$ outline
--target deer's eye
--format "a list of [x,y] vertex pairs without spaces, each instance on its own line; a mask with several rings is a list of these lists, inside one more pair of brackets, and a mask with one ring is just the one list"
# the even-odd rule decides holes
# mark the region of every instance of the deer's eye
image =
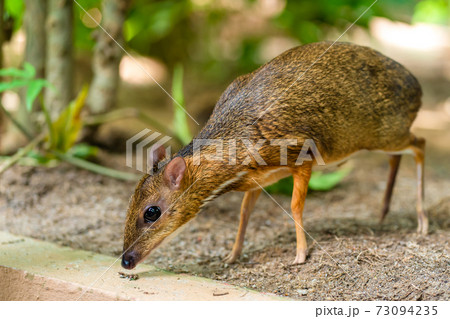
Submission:
[[158,219],[161,215],[161,210],[159,206],[152,206],[148,208],[147,209],[144,214],[144,219],[145,223],[151,223],[157,221]]

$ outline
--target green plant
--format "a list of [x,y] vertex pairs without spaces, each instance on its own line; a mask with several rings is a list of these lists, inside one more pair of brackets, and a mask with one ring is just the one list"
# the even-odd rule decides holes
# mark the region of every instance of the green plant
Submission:
[[[44,103],[41,103],[42,111],[45,117],[46,127],[40,127],[40,133],[35,136],[30,132],[18,121],[0,104],[0,107],[20,130],[30,141],[26,146],[18,150],[17,153],[9,157],[4,157],[0,167],[0,174],[19,161],[25,162],[29,165],[45,165],[51,163],[52,166],[59,161],[65,161],[77,166],[102,174],[120,179],[133,180],[138,177],[134,174],[126,173],[108,168],[86,161],[86,158],[94,156],[97,152],[97,148],[84,144],[77,144],[83,125],[81,116],[81,112],[84,106],[88,91],[88,87],[84,86],[76,99],[67,106],[61,113],[56,120],[52,120],[49,112]],[[33,112],[32,107],[34,102],[41,92],[44,87],[50,87],[49,83],[45,80],[35,78],[35,70],[29,63],[25,63],[23,69],[11,68],[0,70],[0,76],[5,77],[10,77],[11,80],[0,83],[0,92],[26,87],[26,107],[29,112]]]
[[[68,105],[68,106],[55,121],[51,121],[49,112],[43,104],[43,110],[46,120],[49,133],[47,137],[47,141],[48,143],[47,148],[50,152],[55,151],[63,153],[67,153],[70,152],[77,155],[78,157],[87,158],[97,153],[97,148],[83,144],[76,144],[82,129],[83,125],[81,117],[81,112],[85,104],[85,100],[88,93],[88,87],[84,86],[77,98]],[[78,151],[79,149],[83,151]]]
[[24,62],[24,69],[10,68],[0,69],[0,77],[9,77],[13,78],[9,81],[0,83],[0,93],[5,91],[23,87],[27,87],[26,93],[26,97],[25,101],[27,110],[30,112],[34,101],[37,97],[44,87],[50,87],[49,82],[43,79],[36,79],[35,76],[36,74],[35,69],[30,63]]
[[[177,65],[174,71],[172,92],[175,100],[174,111],[173,130],[167,129],[163,125],[139,111],[134,109],[119,109],[109,113],[82,118],[81,113],[83,109],[88,92],[88,86],[83,87],[76,99],[64,109],[56,120],[51,119],[50,113],[45,104],[41,103],[42,112],[45,118],[45,127],[41,128],[42,133],[34,136],[0,104],[1,108],[26,137],[31,141],[11,157],[1,157],[2,162],[0,166],[0,174],[8,168],[18,162],[25,165],[39,165],[54,166],[61,161],[65,161],[77,166],[102,174],[121,179],[132,180],[138,177],[134,174],[126,173],[110,169],[85,160],[96,155],[98,148],[82,143],[77,143],[84,125],[95,125],[126,117],[135,117],[139,118],[161,132],[173,137],[180,146],[189,143],[192,138],[188,125],[188,120],[184,110],[183,75],[183,69],[181,65]],[[11,68],[0,70],[0,76],[11,77],[10,81],[0,82],[0,92],[26,87],[26,107],[29,112],[38,112],[38,110],[32,110],[33,103],[38,97],[44,87],[52,88],[46,80],[35,78],[35,70],[29,63],[25,63],[23,69]]]
[[450,25],[450,2],[445,0],[425,0],[416,4],[412,20],[416,23],[420,22],[446,25]]
[[173,130],[177,138],[184,144],[188,144],[192,138],[192,134],[190,133],[186,111],[184,110],[185,106],[184,96],[183,89],[183,68],[181,64],[177,64],[174,69],[173,77],[172,90],[172,95],[175,101],[173,105],[174,107],[174,111]]
[[23,2],[23,0],[5,0],[5,16],[13,19],[14,23],[13,27],[14,31],[19,30],[22,24],[24,10],[25,6]]
[[[4,81],[0,83],[0,93],[8,90],[12,90],[24,87],[26,87],[25,102],[26,108],[30,113],[32,110],[33,103],[44,87],[51,87],[47,81],[43,79],[36,79],[35,77],[36,73],[34,68],[30,63],[25,63],[23,69],[11,68],[0,69],[0,77],[7,77],[11,79],[8,81]],[[4,108],[0,102],[0,107],[7,116],[28,139],[32,139],[32,133],[30,132]]]
[[344,168],[328,173],[324,173],[320,171],[313,172],[309,184],[309,188],[316,191],[327,191],[332,189],[337,186],[342,179],[347,176],[351,169],[347,167],[348,168]]

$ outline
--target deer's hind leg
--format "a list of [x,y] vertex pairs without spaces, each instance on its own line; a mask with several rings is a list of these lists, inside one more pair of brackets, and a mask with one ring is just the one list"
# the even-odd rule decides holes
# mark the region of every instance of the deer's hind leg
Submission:
[[386,189],[383,202],[383,209],[380,218],[380,222],[382,222],[386,216],[389,211],[392,194],[399,166],[402,154],[396,154],[394,155],[390,155],[389,166],[390,164],[390,171]]
[[418,218],[418,225],[417,232],[425,236],[428,232],[428,225],[429,223],[427,214],[424,208],[424,168],[425,146],[425,139],[416,137],[412,135],[411,138],[411,148],[413,152],[416,164],[417,176],[417,203],[416,207]]
[[418,219],[418,225],[417,232],[425,236],[428,232],[428,217],[426,212],[424,209],[424,174],[425,140],[426,139],[415,137],[412,133],[406,146],[398,150],[391,151],[391,150],[386,152],[393,154],[391,158],[391,171],[385,195],[385,203],[382,214],[382,219],[389,209],[389,204],[396,173],[400,160],[400,158],[395,159],[395,156],[401,156],[398,154],[406,154],[408,153],[413,155],[415,160],[417,175],[417,201],[416,208]]

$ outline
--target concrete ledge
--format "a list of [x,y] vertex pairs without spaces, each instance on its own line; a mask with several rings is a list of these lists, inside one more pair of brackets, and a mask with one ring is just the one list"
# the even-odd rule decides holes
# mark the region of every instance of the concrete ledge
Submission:
[[271,294],[264,294],[202,278],[165,272],[148,265],[141,265],[132,273],[138,275],[140,279],[131,281],[126,278],[120,278],[118,272],[123,272],[119,261],[115,263],[115,258],[86,251],[76,250],[41,241],[0,232],[0,300],[217,300],[287,300]]

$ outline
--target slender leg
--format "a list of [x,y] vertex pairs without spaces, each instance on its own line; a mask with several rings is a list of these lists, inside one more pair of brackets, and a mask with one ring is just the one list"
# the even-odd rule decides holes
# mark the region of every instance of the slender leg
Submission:
[[293,172],[293,176],[294,184],[293,192],[291,204],[292,215],[295,222],[297,242],[297,246],[296,257],[293,264],[300,264],[305,262],[307,254],[307,243],[305,233],[303,227],[303,218],[302,218],[305,199],[307,193],[308,185],[311,175],[311,165],[304,164],[299,168]]
[[425,143],[425,139],[421,138],[414,138],[411,144],[416,164],[417,174],[417,204],[416,208],[418,217],[418,225],[417,232],[425,236],[428,232],[428,218],[427,214],[424,209],[423,205],[424,197],[424,165]]
[[251,191],[247,191],[244,195],[243,201],[242,201],[240,217],[240,222],[238,231],[234,245],[230,253],[224,260],[225,263],[233,263],[237,260],[240,255],[242,251],[243,245],[246,229],[250,215],[255,205],[256,201],[260,194],[262,190],[260,189]]
[[380,217],[380,222],[382,222],[389,211],[390,204],[393,190],[401,158],[401,155],[391,155],[390,158],[389,162],[390,166],[390,172],[386,190],[385,193],[383,203],[383,209]]

